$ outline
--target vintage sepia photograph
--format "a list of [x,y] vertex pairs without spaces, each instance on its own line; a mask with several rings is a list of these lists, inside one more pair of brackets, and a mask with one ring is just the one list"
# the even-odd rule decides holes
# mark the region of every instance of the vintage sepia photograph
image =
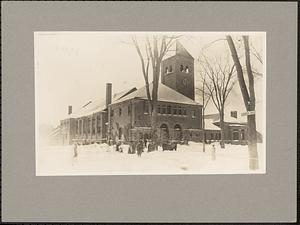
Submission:
[[266,159],[266,32],[157,32],[47,31],[35,31],[34,36],[35,105],[36,176],[92,175],[155,175],[190,174],[263,174],[267,172]]

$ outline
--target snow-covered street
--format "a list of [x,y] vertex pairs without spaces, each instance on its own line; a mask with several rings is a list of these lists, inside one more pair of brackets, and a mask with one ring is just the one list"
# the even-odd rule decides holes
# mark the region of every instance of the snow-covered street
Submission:
[[160,149],[151,153],[144,152],[140,158],[135,154],[128,154],[125,145],[123,153],[116,152],[114,148],[105,144],[97,144],[81,146],[78,147],[78,157],[74,159],[73,146],[56,146],[40,148],[37,154],[36,175],[40,176],[57,175],[117,175],[162,174],[235,174],[258,173],[265,173],[265,152],[263,144],[258,144],[259,164],[260,168],[256,171],[250,171],[248,168],[248,146],[232,145],[228,144],[225,149],[220,149],[219,144],[216,144],[216,160],[212,160],[211,145],[206,145],[206,152],[202,153],[202,143],[194,143],[192,142],[188,145],[178,145],[177,151],[163,151]]

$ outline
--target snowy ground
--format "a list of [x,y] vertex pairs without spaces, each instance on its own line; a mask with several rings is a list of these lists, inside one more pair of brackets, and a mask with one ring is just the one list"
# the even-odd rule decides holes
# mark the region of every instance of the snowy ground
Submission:
[[191,142],[188,146],[184,145],[178,145],[177,151],[163,151],[160,149],[151,153],[144,152],[140,158],[135,154],[128,154],[126,147],[123,153],[116,152],[112,146],[93,144],[94,145],[78,146],[78,158],[73,158],[73,146],[56,146],[40,148],[37,154],[37,158],[36,167],[37,165],[36,175],[40,176],[55,175],[103,175],[126,174],[134,175],[143,174],[235,174],[258,173],[265,173],[265,150],[263,144],[258,144],[259,164],[259,170],[251,172],[248,168],[248,146],[232,145],[227,144],[225,150],[220,148],[219,144],[216,144],[216,160],[211,160],[211,146],[206,144],[206,152],[202,153],[202,144]]

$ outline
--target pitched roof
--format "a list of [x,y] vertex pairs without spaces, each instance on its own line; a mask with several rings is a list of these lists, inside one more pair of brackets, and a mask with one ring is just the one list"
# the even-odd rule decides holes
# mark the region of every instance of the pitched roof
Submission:
[[208,118],[210,119],[205,119],[205,123],[204,127],[205,125],[205,130],[220,130],[220,126],[219,128],[218,126],[214,124],[214,119]]
[[[92,115],[94,113],[100,112],[105,110],[106,108],[106,100],[104,99],[98,99],[96,100],[91,100],[89,101],[81,107],[79,108],[71,114],[66,117],[67,118],[78,118],[84,116]],[[124,91],[114,94],[112,101],[117,100],[131,93],[137,89],[135,87]]]
[[[237,118],[231,117],[230,112],[228,113],[225,112],[224,118],[224,122],[234,124],[243,124],[247,123],[247,117],[243,116],[242,116],[238,114]],[[212,114],[206,115],[203,117],[208,120],[209,120],[209,119],[213,121],[214,124],[216,124],[220,122],[219,115],[217,112],[216,114]]]
[[[161,83],[159,83],[158,90],[158,101],[170,102],[186,104],[195,105],[200,105],[200,104],[191,99],[176,91],[172,89]],[[147,99],[146,88],[146,86],[144,86],[125,96],[124,97],[112,102],[112,104],[120,103],[121,102],[132,99]],[[152,93],[153,84],[152,82],[149,86],[150,92],[150,96]]]

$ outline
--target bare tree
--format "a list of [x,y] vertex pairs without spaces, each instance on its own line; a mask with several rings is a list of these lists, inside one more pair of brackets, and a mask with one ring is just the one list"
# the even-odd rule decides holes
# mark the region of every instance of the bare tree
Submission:
[[248,135],[248,139],[249,161],[249,168],[253,170],[258,169],[258,164],[257,141],[256,123],[255,114],[255,99],[254,80],[254,76],[252,70],[251,62],[250,57],[249,40],[249,36],[243,36],[244,47],[245,53],[245,61],[248,78],[249,87],[247,89],[244,76],[242,67],[239,59],[237,53],[232,37],[229,35],[226,37],[237,72],[239,84],[242,94],[245,107],[248,113],[247,115]]
[[211,99],[211,95],[207,90],[205,86],[206,82],[206,78],[205,74],[200,74],[200,80],[202,84],[202,87],[196,87],[196,93],[200,93],[202,100],[202,127],[203,131],[202,134],[203,152],[205,152],[205,132],[205,110],[208,104],[210,99]]
[[[148,106],[151,123],[151,137],[157,147],[157,112],[158,90],[159,80],[160,78],[161,64],[164,57],[170,49],[173,44],[175,40],[179,38],[179,36],[155,35],[150,36],[146,36],[144,40],[141,41],[143,45],[140,44],[135,36],[132,37],[132,40],[141,61],[142,71],[145,83],[149,107]],[[152,93],[150,92],[149,81],[149,67],[151,63],[152,76],[153,78],[152,85],[153,85],[152,89]]]
[[213,102],[218,111],[220,120],[221,136],[221,148],[225,148],[224,137],[225,139],[225,124],[224,120],[225,104],[228,97],[235,83],[234,74],[234,70],[235,66],[230,64],[228,58],[223,56],[218,58],[210,59],[207,56],[203,55],[203,59],[200,64],[202,73],[208,78],[202,82],[206,87]]

